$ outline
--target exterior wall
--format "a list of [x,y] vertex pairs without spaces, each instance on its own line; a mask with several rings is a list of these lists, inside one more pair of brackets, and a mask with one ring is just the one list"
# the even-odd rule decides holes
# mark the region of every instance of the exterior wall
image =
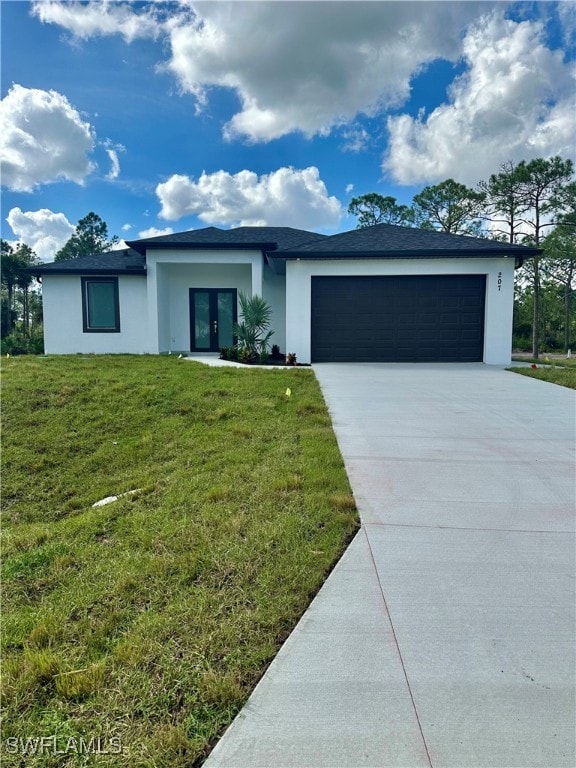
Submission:
[[485,315],[485,339],[484,362],[488,364],[507,365],[511,363],[514,290],[514,259],[510,258],[490,260],[495,266],[487,275]]
[[153,353],[190,350],[189,287],[232,288],[262,295],[271,306],[273,314],[272,328],[275,332],[272,341],[284,351],[296,353],[300,362],[310,362],[311,276],[347,275],[486,274],[484,363],[509,365],[511,353],[514,268],[514,258],[480,259],[457,259],[289,261],[286,266],[286,277],[274,274],[264,266],[261,253],[252,251],[163,251],[147,257],[147,276],[119,275],[120,333],[83,333],[81,275],[44,275],[43,280],[45,347],[47,354],[104,353]]
[[170,350],[170,300],[169,281],[168,277],[169,273],[169,267],[159,263],[156,267],[158,278],[156,285],[157,299],[157,316],[156,316],[158,328],[158,352],[166,352]]
[[251,289],[251,275],[250,266],[245,264],[230,264],[222,265],[200,264],[182,264],[180,265],[169,265],[164,268],[166,275],[165,282],[167,289],[168,324],[169,336],[167,349],[174,351],[189,351],[191,347],[189,288],[236,288],[250,295]]
[[[263,257],[260,251],[240,250],[196,249],[186,250],[174,249],[152,250],[147,251],[146,259],[147,263],[150,337],[156,353],[171,351],[188,351],[190,347],[190,333],[188,291],[190,287],[238,288],[250,293],[262,294]],[[241,285],[234,284],[230,277],[242,274]],[[241,274],[238,268],[245,268]]]
[[81,275],[44,275],[42,281],[45,348],[46,354],[107,353],[147,353],[152,351],[147,333],[147,300],[146,279],[141,276],[118,276],[120,315],[120,333],[83,332]]
[[264,270],[263,289],[263,297],[268,303],[272,310],[271,328],[274,332],[270,342],[271,345],[276,344],[284,354],[287,351],[286,346],[286,280],[285,275],[276,275],[267,266]]
[[513,297],[514,287],[514,258],[496,258],[491,259],[457,259],[339,260],[315,261],[311,260],[291,261],[286,262],[286,339],[287,351],[296,352],[298,360],[303,363],[310,363],[311,353],[310,329],[311,325],[311,276],[405,275],[460,274],[486,274],[485,330],[484,337],[484,363],[506,365],[511,359]]
[[83,333],[81,275],[44,275],[43,282],[45,349],[50,354],[101,353],[148,353],[155,354],[171,351],[186,351],[190,349],[189,288],[235,288],[250,295],[257,293],[264,296],[271,306],[273,314],[274,342],[283,348],[285,336],[285,322],[284,277],[272,274],[271,270],[263,265],[263,258],[260,251],[197,251],[168,250],[148,254],[146,276],[119,276],[120,333]]
[[264,267],[262,253],[258,251],[228,250],[167,250],[149,251],[147,255],[148,290],[150,338],[156,352],[177,352],[190,350],[191,342],[190,333],[189,288],[235,288],[249,295],[256,293],[263,296],[271,305],[273,316],[274,343],[283,345],[285,336],[285,322],[284,277],[274,275],[268,267]]

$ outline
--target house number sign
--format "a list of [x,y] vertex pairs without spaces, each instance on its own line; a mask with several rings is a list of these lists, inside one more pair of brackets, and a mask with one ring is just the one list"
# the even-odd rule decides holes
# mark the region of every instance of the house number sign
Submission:
[[503,273],[499,271],[498,276],[497,283],[498,287],[498,291],[501,291],[502,289],[502,277]]

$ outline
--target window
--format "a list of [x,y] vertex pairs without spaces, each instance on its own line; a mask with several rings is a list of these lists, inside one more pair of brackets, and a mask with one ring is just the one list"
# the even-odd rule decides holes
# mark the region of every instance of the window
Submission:
[[114,277],[91,278],[82,277],[82,286],[83,332],[120,332],[120,324],[118,278]]

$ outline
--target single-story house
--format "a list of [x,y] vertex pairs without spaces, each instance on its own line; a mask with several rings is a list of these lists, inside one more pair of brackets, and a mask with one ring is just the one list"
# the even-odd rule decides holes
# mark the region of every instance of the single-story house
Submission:
[[287,227],[241,227],[224,231],[213,227],[127,242],[128,249],[36,266],[33,273],[42,280],[46,354],[215,352],[233,342],[232,326],[238,315],[238,292],[261,295],[272,308],[273,341],[282,351],[295,353],[299,362],[484,362],[488,364],[508,364],[511,354],[514,269],[540,250],[491,240],[384,224],[329,236]]

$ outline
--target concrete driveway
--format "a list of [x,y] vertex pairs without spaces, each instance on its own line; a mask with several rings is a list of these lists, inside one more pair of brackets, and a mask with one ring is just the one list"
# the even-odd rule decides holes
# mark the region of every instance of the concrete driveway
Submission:
[[363,522],[362,528],[243,709],[205,764],[210,768],[416,768],[422,766],[465,768],[575,768],[575,729],[574,513],[575,509],[574,442],[576,421],[574,392],[485,365],[324,364],[316,366]]

